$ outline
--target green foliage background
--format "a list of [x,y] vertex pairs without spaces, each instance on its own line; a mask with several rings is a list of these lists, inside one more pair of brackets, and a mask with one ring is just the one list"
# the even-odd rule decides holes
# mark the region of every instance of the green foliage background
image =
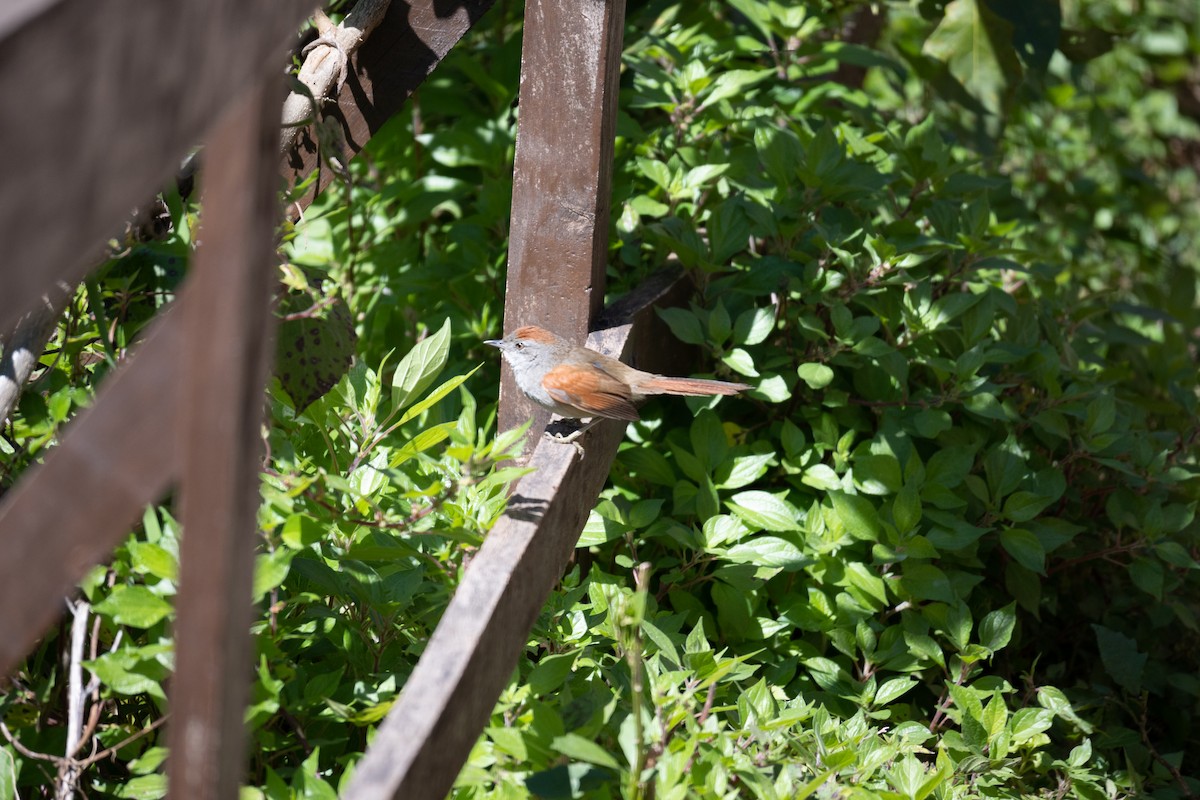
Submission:
[[[456,784],[455,797],[1189,797],[1200,791],[1197,522],[1197,266],[1200,262],[1200,10],[1188,3],[889,3],[873,8],[857,2],[664,2],[630,3],[615,167],[611,283],[616,295],[674,256],[700,287],[692,306],[661,312],[676,337],[700,349],[709,371],[756,385],[745,399],[656,400],[630,432],[568,574],[538,620],[520,665]],[[518,8],[495,9],[284,239],[289,312],[341,297],[331,323],[357,335],[356,363],[329,393],[304,408],[275,383],[254,593],[259,606],[247,797],[333,797],[397,695],[454,588],[465,560],[503,509],[514,437],[494,435],[496,360],[479,342],[499,333],[520,51]],[[196,208],[172,193],[170,236],[124,247],[80,292],[3,439],[5,488],[48,445],[159,306],[170,301],[190,248]],[[88,669],[99,678],[98,748],[117,745],[165,712],[179,532],[168,505],[150,510],[125,545],[80,587],[100,621]],[[63,753],[63,631],[50,634],[4,691],[0,709],[10,734],[35,752]],[[164,744],[156,731],[125,744],[85,773],[90,797],[162,797]],[[0,741],[0,798],[48,792],[54,770]]]

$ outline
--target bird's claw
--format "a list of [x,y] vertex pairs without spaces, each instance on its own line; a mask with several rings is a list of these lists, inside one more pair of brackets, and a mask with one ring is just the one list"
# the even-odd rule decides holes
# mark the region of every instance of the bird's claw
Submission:
[[594,419],[585,424],[577,424],[573,429],[566,433],[551,430],[551,428],[571,427],[566,420],[556,420],[548,426],[543,435],[546,439],[562,444],[572,444],[582,459],[585,455],[585,451],[578,439],[599,421]]

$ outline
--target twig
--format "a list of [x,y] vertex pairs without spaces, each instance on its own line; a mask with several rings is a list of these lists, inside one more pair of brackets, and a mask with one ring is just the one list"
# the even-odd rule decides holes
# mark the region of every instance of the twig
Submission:
[[58,320],[73,295],[72,289],[64,284],[59,284],[54,291],[43,296],[37,308],[23,316],[7,338],[0,340],[0,346],[3,350],[3,360],[0,364],[0,425],[8,420],[20,397],[23,388],[28,382],[56,326]]
[[78,766],[82,769],[108,757],[135,741],[147,735],[163,725],[168,720],[170,715],[168,714],[159,718],[144,728],[108,748],[85,759],[78,761]]
[[82,745],[83,712],[86,689],[82,684],[82,661],[90,604],[81,598],[72,605],[68,599],[67,603],[73,618],[72,622],[68,671],[68,697],[67,734],[63,760],[59,764],[55,793],[56,800],[73,800],[81,771],[73,757]]

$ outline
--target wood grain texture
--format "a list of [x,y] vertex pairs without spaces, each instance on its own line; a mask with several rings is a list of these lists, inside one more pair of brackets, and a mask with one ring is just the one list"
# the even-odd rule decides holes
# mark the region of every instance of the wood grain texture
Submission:
[[245,706],[252,670],[249,629],[252,617],[251,584],[257,527],[266,381],[273,353],[275,318],[269,306],[277,272],[274,240],[277,215],[278,98],[282,81],[273,78],[227,111],[208,146],[200,245],[188,278],[188,297],[179,319],[184,332],[180,356],[181,386],[178,429],[182,462],[181,519],[183,524],[180,588],[176,604],[176,668],[170,694],[169,783],[171,796],[199,800],[235,799],[245,766]]
[[[335,114],[342,122],[343,140],[338,143],[343,163],[357,154],[380,127],[394,115],[453,47],[493,4],[495,0],[394,0],[381,23],[351,58],[347,80],[338,95],[336,108],[326,110]],[[319,168],[318,148],[309,127],[304,129],[285,157],[284,175],[291,188]],[[334,176],[330,170],[322,169],[311,189],[286,211],[294,218]]]
[[0,49],[0,150],[6,154],[4,181],[0,182],[0,240],[5,242],[4,292],[0,292],[0,330],[8,330],[58,279],[73,285],[99,257],[104,239],[117,233],[129,210],[153,194],[175,172],[185,151],[201,139],[219,111],[262,76],[279,72],[281,47],[311,7],[311,1],[174,0],[164,3],[135,0],[59,0],[53,3],[24,0],[3,20],[9,24]]
[[[594,0],[567,4],[554,0],[529,0],[526,5],[504,326],[506,331],[534,323],[574,342],[581,342],[604,301],[613,153],[625,0]],[[506,431],[534,418],[533,432],[541,430],[549,416],[518,391],[508,365],[503,366],[498,427]]]
[[170,317],[162,321],[125,364],[100,387],[93,406],[80,412],[67,426],[59,442],[41,464],[30,469],[0,503],[0,601],[0,675],[5,675],[27,654],[43,631],[64,612],[62,598],[69,595],[88,569],[104,560],[125,536],[146,505],[164,496],[177,473],[177,450],[171,444],[177,404],[177,382],[174,367],[178,360],[179,328]]

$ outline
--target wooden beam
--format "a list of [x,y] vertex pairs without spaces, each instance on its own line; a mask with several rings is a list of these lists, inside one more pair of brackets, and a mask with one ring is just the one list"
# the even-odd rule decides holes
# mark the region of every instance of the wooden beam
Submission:
[[178,362],[179,330],[172,317],[157,326],[124,366],[103,383],[93,404],[68,424],[58,445],[48,453],[43,463],[30,469],[0,503],[0,545],[5,555],[0,560],[0,676],[5,675],[27,654],[43,631],[64,612],[62,600],[90,568],[104,560],[125,536],[146,505],[163,497],[177,473],[177,451],[172,440],[178,393],[175,366]]
[[[450,789],[514,669],[534,621],[564,569],[588,515],[606,481],[624,430],[624,422],[606,421],[582,437],[586,457],[581,460],[572,446],[541,439],[528,464],[535,469],[515,486],[506,513],[494,527],[466,571],[462,581],[397,702],[376,733],[344,796],[349,800],[442,799]],[[589,336],[588,346],[615,357],[646,347],[668,355],[655,337],[653,306],[686,284],[677,276],[655,282],[649,291],[638,292],[607,320],[611,326]]]
[[74,285],[99,257],[104,240],[116,234],[130,209],[149,198],[175,172],[185,151],[201,139],[219,111],[262,76],[280,72],[280,47],[312,7],[312,1],[175,0],[162,3],[137,0],[58,0],[54,2],[25,0],[5,14],[6,30],[0,51],[0,151],[9,154],[0,188],[0,241],[5,242],[4,292],[0,292],[0,330],[7,330],[58,280]]
[[[338,96],[335,111],[343,125],[343,140],[337,144],[343,163],[357,154],[384,123],[397,113],[413,92],[431,73],[451,49],[493,4],[496,0],[460,0],[453,4],[454,13],[447,13],[444,0],[412,0],[408,2],[392,2],[382,22],[351,58],[347,79]],[[321,166],[317,144],[313,141],[310,125],[286,155],[283,173],[291,188]],[[294,206],[284,211],[295,217],[334,176],[330,169],[322,170],[312,188]]]
[[244,715],[252,668],[250,630],[252,618],[251,586],[263,451],[264,389],[273,357],[275,317],[269,306],[277,277],[275,249],[278,121],[281,80],[271,79],[229,109],[208,147],[200,247],[189,275],[189,304],[182,310],[181,389],[178,426],[182,457],[181,518],[183,523],[180,590],[176,604],[176,665],[171,694],[169,784],[171,796],[199,800],[236,799],[246,760]]
[[[525,18],[504,325],[506,332],[526,324],[537,324],[577,343],[582,341],[604,301],[609,228],[612,166],[625,1],[563,3],[558,0],[527,0]],[[516,387],[509,368],[504,365],[500,392],[499,429],[510,429],[533,417],[533,431],[540,431],[549,415],[526,399]]]

